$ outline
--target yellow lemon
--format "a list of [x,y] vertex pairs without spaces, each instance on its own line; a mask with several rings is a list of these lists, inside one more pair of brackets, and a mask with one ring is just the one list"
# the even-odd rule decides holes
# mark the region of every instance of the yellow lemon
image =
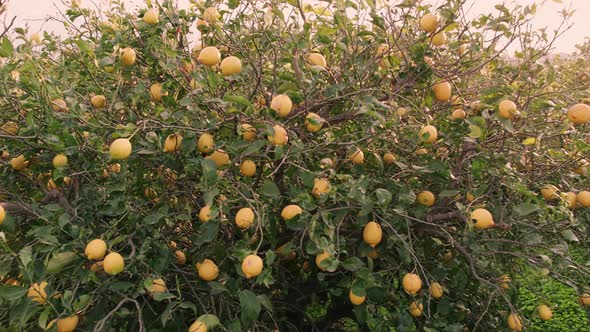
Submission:
[[348,158],[353,164],[357,164],[357,165],[365,163],[364,162],[364,155],[363,151],[358,148],[355,148],[350,154],[349,152]]
[[437,128],[431,125],[425,125],[420,131],[419,135],[422,142],[430,144],[435,142],[438,136],[438,133]]
[[208,259],[205,259],[201,262],[196,264],[196,268],[200,279],[201,279],[205,281],[210,281],[215,280],[218,276],[219,272],[219,268],[218,267],[213,261]]
[[72,315],[67,317],[58,319],[57,322],[57,331],[60,332],[74,332],[79,322],[79,317],[76,315]]
[[203,133],[199,138],[197,142],[197,147],[200,152],[205,153],[209,153],[213,151],[214,147],[214,139],[213,135],[207,133]]
[[507,119],[512,119],[515,115],[517,112],[517,107],[515,103],[513,101],[509,100],[503,100],[499,103],[498,108],[499,117]]
[[281,213],[281,218],[282,216],[283,220],[287,221],[295,217],[300,215],[303,211],[301,207],[293,204],[294,205],[288,205],[284,207]]
[[121,58],[121,62],[123,66],[131,66],[135,63],[136,59],[136,53],[134,49],[127,47],[122,50]]
[[24,154],[23,156],[22,154],[17,157],[11,159],[10,162],[12,168],[17,171],[21,171],[25,169],[28,165],[29,163],[30,162],[26,160]]
[[311,132],[316,132],[320,130],[321,130],[324,121],[318,114],[311,112],[307,114],[305,119],[306,129]]
[[162,97],[167,95],[167,93],[163,93],[162,88],[162,84],[160,83],[155,83],[150,86],[150,97],[151,101],[156,102],[160,102],[162,101]]
[[355,305],[359,305],[365,302],[366,298],[366,296],[358,296],[353,293],[352,288],[349,293],[349,298],[352,304]]
[[221,61],[220,67],[221,71],[224,76],[227,76],[240,73],[242,70],[242,63],[240,59],[234,56],[230,56],[225,58]]
[[552,311],[550,307],[544,304],[542,304],[537,307],[537,310],[541,319],[544,321],[547,321],[551,319],[553,315]]
[[286,129],[279,125],[275,125],[274,127],[273,125],[273,133],[268,135],[267,138],[271,143],[277,146],[282,146],[287,144],[289,139],[288,133],[287,133]]
[[405,291],[406,292],[411,295],[415,295],[421,290],[422,284],[421,278],[416,274],[412,273],[408,273],[403,277],[402,281],[402,285]]
[[499,280],[500,284],[500,287],[505,290],[509,289],[510,285],[511,281],[512,282],[511,278],[507,274],[503,274],[500,278]]
[[250,177],[254,176],[256,173],[256,164],[251,160],[246,160],[241,163],[240,167],[240,171],[243,176]]
[[580,191],[577,195],[577,201],[581,206],[586,207],[590,207],[590,192],[588,191]]
[[245,123],[240,125],[240,129],[242,137],[245,141],[251,141],[255,139],[256,137],[256,129],[252,126],[249,124]]
[[431,38],[431,42],[433,46],[439,47],[444,45],[447,43],[447,39],[446,35],[444,31],[440,31],[432,36]]
[[590,106],[589,106],[585,104],[578,104],[574,105],[568,109],[567,114],[569,121],[573,123],[575,125],[582,124],[590,122]]
[[206,22],[213,23],[219,20],[221,16],[221,15],[217,9],[213,7],[207,7],[203,13],[203,18]]
[[207,326],[202,322],[198,320],[196,320],[189,328],[188,332],[207,332]]
[[235,222],[238,227],[242,229],[245,229],[250,227],[253,222],[255,217],[254,212],[252,209],[248,208],[241,208],[237,213],[235,217]]
[[46,286],[49,284],[45,281],[41,281],[40,283],[33,283],[28,290],[27,295],[27,297],[31,299],[31,301],[43,304],[46,302],[47,295],[46,290]]
[[241,268],[244,275],[249,279],[258,276],[262,272],[263,268],[263,260],[258,256],[253,254],[246,256],[242,262]]
[[41,34],[39,32],[35,32],[30,35],[29,40],[32,43],[30,44],[36,45],[40,43],[42,39]]
[[385,153],[383,156],[383,161],[384,161],[386,165],[390,165],[394,163],[396,159],[395,155],[394,155],[391,153]]
[[6,121],[0,128],[0,134],[16,135],[18,132],[19,127],[18,124],[12,121]]
[[95,239],[91,241],[90,241],[85,248],[85,254],[89,260],[102,260],[104,257],[106,253],[107,249],[107,243],[104,241],[100,239]]
[[56,168],[62,168],[66,166],[68,162],[68,157],[63,154],[59,154],[54,157],[52,162],[55,169]]
[[146,23],[151,25],[156,24],[159,22],[159,13],[157,9],[150,9],[146,11],[143,17],[143,21]]
[[396,113],[399,117],[403,117],[408,113],[407,109],[403,107],[399,107],[396,111]]
[[176,152],[180,150],[182,141],[183,139],[182,135],[178,134],[170,134],[166,139],[164,145],[164,152],[167,153],[171,153]]
[[184,265],[186,262],[186,256],[182,251],[178,250],[174,253],[176,259],[176,263],[179,265]]
[[494,225],[493,217],[491,213],[487,210],[482,208],[478,208],[471,213],[471,218],[475,223],[475,227],[479,229],[488,229],[493,227]]
[[557,187],[553,185],[545,185],[541,190],[541,195],[542,195],[544,199],[549,201],[554,200],[558,198],[558,191],[559,191]]
[[59,98],[51,101],[51,105],[53,110],[57,112],[68,112],[69,109],[68,108],[66,103],[63,99],[59,99]]
[[122,256],[119,254],[115,252],[110,252],[104,259],[103,264],[103,268],[105,272],[111,275],[115,275],[123,271],[125,266],[124,260]]
[[416,301],[414,301],[410,304],[409,309],[409,311],[412,316],[415,317],[419,317],[423,315],[423,304]]
[[432,192],[428,191],[422,191],[417,195],[417,199],[418,203],[425,206],[430,207],[435,203],[435,196]]
[[293,107],[293,104],[289,96],[285,94],[281,94],[273,97],[271,101],[270,108],[274,110],[280,117],[287,117],[291,111]]
[[127,159],[130,155],[132,151],[132,146],[129,139],[123,138],[119,138],[111,143],[109,150],[110,155],[111,159],[116,160],[122,160]]
[[576,206],[577,200],[577,196],[575,193],[571,192],[566,192],[561,194],[562,198],[566,203],[566,206],[571,209],[575,208]]
[[430,14],[425,14],[420,20],[420,28],[424,31],[428,33],[430,33],[434,32],[438,28],[439,22],[438,18],[436,15],[432,14],[428,13]]
[[315,53],[310,53],[307,58],[308,63],[314,66],[319,66],[325,68],[327,67],[327,63],[325,58],[322,54],[313,52]]
[[437,282],[432,282],[430,286],[430,294],[433,298],[438,299],[442,297],[444,293],[444,290],[442,286]]
[[200,209],[199,216],[199,220],[202,222],[206,222],[212,219],[211,207],[209,205],[205,205]]
[[312,190],[312,194],[315,198],[319,198],[324,194],[330,191],[330,184],[328,180],[324,178],[315,178]]
[[229,165],[230,163],[230,159],[228,154],[222,150],[216,150],[210,155],[205,158],[208,159],[213,160],[217,167],[218,168]]
[[322,261],[330,257],[330,254],[327,252],[323,252],[316,256],[315,261],[317,268],[322,271],[324,271],[326,270],[322,267],[320,265]]
[[209,46],[204,48],[199,52],[199,54],[197,60],[204,65],[208,66],[212,66],[218,64],[221,60],[221,54],[218,48],[217,48],[213,46]]
[[589,306],[590,306],[590,294],[586,293],[585,293],[581,295],[579,299],[580,304],[586,307]]
[[515,331],[521,331],[523,327],[521,319],[517,314],[513,313],[512,313],[508,316],[507,320],[507,324],[509,329]]
[[460,120],[465,119],[467,114],[466,113],[463,109],[457,109],[453,111],[451,115],[451,119],[456,120]]
[[446,81],[441,82],[437,83],[433,86],[433,90],[435,97],[435,99],[440,102],[444,102],[448,101],[451,97],[452,92],[450,83]]
[[6,212],[3,206],[1,204],[0,207],[0,226],[4,221],[6,216]]
[[152,280],[152,284],[148,289],[148,293],[152,296],[157,293],[163,293],[167,291],[167,288],[164,280],[160,278]]
[[373,221],[371,221],[365,225],[363,232],[363,238],[364,242],[368,244],[372,247],[374,247],[382,241],[382,231],[381,226],[377,223]]
[[96,95],[92,97],[91,98],[91,103],[93,106],[94,107],[100,109],[100,108],[104,108],[106,105],[106,97],[103,95]]

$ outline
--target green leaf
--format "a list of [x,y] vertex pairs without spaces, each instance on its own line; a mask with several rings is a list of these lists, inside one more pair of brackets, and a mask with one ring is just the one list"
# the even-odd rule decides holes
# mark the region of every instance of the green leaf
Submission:
[[392,193],[385,189],[380,188],[375,190],[375,193],[377,198],[377,202],[383,207],[387,207],[391,201],[392,199]]
[[201,161],[201,165],[205,184],[210,184],[214,183],[217,179],[217,172],[216,174],[217,169],[216,165],[214,161],[209,159],[202,159]]
[[28,246],[26,246],[21,249],[19,253],[19,257],[24,267],[26,268],[32,260],[32,247]]
[[579,242],[579,239],[571,229],[569,229],[562,231],[561,234],[566,240],[573,242]]
[[28,290],[27,288],[24,288],[16,286],[3,286],[1,287],[0,288],[0,298],[1,298],[7,301],[12,301],[24,297]]
[[207,221],[209,222],[202,223],[196,235],[195,245],[201,245],[212,241],[216,238],[219,231],[219,222],[213,221]]
[[76,261],[78,258],[77,254],[73,252],[63,252],[61,253],[54,254],[47,264],[47,271],[50,273],[55,273],[59,272]]
[[522,203],[518,205],[513,207],[513,212],[517,214],[519,217],[523,217],[531,214],[540,210],[540,208],[538,205],[530,203]]
[[247,107],[252,107],[252,103],[246,98],[242,96],[230,95],[231,94],[226,94],[223,96],[223,100],[229,102],[235,103],[242,106]]
[[266,196],[269,197],[279,197],[280,195],[280,191],[276,184],[271,180],[266,180],[263,185],[263,189],[262,193]]
[[355,256],[346,259],[342,262],[342,266],[347,270],[353,272],[361,268],[365,265],[363,261],[359,258]]
[[0,57],[12,57],[14,50],[13,46],[9,38],[5,36],[0,43]]
[[206,325],[207,329],[207,330],[211,330],[218,326],[220,322],[217,316],[212,314],[205,314],[198,317],[197,320],[204,323]]
[[241,311],[240,316],[242,323],[246,326],[250,326],[258,317],[260,313],[261,309],[261,305],[258,299],[254,293],[248,290],[244,290],[239,293],[240,307]]

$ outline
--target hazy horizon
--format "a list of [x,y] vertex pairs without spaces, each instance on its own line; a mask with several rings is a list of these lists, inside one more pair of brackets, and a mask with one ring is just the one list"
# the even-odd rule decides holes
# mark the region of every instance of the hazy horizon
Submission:
[[[519,0],[499,1],[477,0],[467,0],[466,9],[470,9],[467,14],[467,18],[473,18],[480,14],[494,12],[494,5],[501,3],[527,5],[544,2],[543,6],[539,7],[533,21],[533,26],[537,28],[548,27],[547,33],[551,36],[553,30],[557,28],[562,19],[558,13],[564,8],[570,8],[576,11],[570,21],[574,24],[570,30],[563,34],[559,40],[555,43],[553,53],[570,53],[576,50],[574,45],[583,43],[585,38],[590,34],[585,25],[584,19],[590,16],[590,0]],[[25,23],[29,25],[31,32],[42,31],[52,31],[58,33],[63,33],[64,29],[58,22],[53,21],[45,22],[45,18],[49,15],[54,15],[65,8],[64,2],[70,3],[70,0],[32,0],[28,1],[16,0],[9,0],[7,14],[7,20],[17,15],[16,26],[24,27]],[[108,4],[109,0],[81,0],[82,6],[92,6],[103,7]],[[146,5],[144,0],[127,0],[126,5],[131,9]],[[445,0],[422,0],[422,3],[436,5],[440,4]],[[179,0],[179,7],[188,8],[188,0]]]

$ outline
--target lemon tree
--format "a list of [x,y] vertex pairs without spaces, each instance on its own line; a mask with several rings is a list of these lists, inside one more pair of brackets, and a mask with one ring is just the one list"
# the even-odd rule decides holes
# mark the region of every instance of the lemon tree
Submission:
[[[517,289],[527,280],[550,280],[572,289],[565,301],[584,308],[590,306],[588,231],[590,200],[587,159],[590,154],[590,106],[586,60],[546,57],[562,29],[552,34],[529,28],[538,6],[495,6],[494,12],[467,19],[463,0],[447,0],[434,7],[411,0],[388,2],[338,0],[320,5],[297,1],[208,1],[180,9],[168,0],[128,8],[124,1],[113,1],[102,12],[75,2],[55,20],[63,23],[68,35],[36,34],[21,27],[1,37],[0,162],[0,278],[1,321],[8,331],[36,330],[81,331],[318,331],[333,330],[410,331],[523,330],[533,321],[545,322],[566,317],[562,307],[540,297],[533,310],[522,311]],[[578,55],[589,55],[588,45],[581,45]],[[588,326],[586,317],[580,314],[581,326]]]

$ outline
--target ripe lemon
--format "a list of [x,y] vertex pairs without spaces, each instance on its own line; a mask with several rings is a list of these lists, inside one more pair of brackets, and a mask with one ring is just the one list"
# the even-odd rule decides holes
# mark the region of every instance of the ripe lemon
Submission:
[[324,178],[315,178],[312,190],[312,194],[315,198],[319,198],[324,194],[330,191],[330,184],[328,180]]
[[3,206],[1,204],[0,207],[0,226],[4,221],[6,216],[6,212]]
[[322,267],[320,265],[322,261],[330,257],[330,254],[327,252],[322,252],[322,253],[316,256],[315,261],[317,268],[322,271],[324,271],[326,270]]
[[416,294],[421,290],[422,284],[421,278],[416,274],[412,273],[408,273],[403,277],[402,281],[402,285],[405,291],[406,292],[411,295],[415,295]]
[[363,238],[364,242],[368,244],[372,247],[374,247],[382,241],[382,231],[381,226],[377,223],[373,221],[371,221],[365,225],[363,232]]
[[152,284],[148,289],[148,293],[152,296],[157,293],[162,293],[167,291],[167,288],[164,280],[160,278],[152,280]]
[[277,146],[282,146],[287,144],[289,139],[288,133],[287,133],[286,129],[279,125],[275,125],[274,127],[273,125],[273,133],[268,135],[267,138],[271,143]]
[[180,150],[183,138],[182,135],[178,134],[170,134],[166,139],[164,145],[164,152],[167,153],[172,153],[176,152]]
[[541,319],[544,321],[550,320],[552,318],[553,314],[551,308],[544,304],[542,304],[537,307],[537,310]]
[[283,220],[287,221],[295,217],[300,215],[303,211],[301,207],[293,204],[294,205],[288,205],[284,207],[281,213],[281,218],[282,216]]
[[434,126],[430,125],[426,125],[420,130],[420,134],[419,135],[422,142],[430,144],[435,142],[437,138],[438,134],[437,130]]
[[235,222],[238,227],[242,229],[246,229],[250,227],[254,220],[255,215],[253,210],[249,208],[241,208],[237,213],[235,217]]
[[204,65],[209,66],[213,66],[217,64],[221,61],[221,55],[220,50],[213,46],[209,46],[204,48],[199,52],[199,54],[197,60]]
[[18,124],[12,121],[6,121],[0,128],[0,134],[16,135],[18,132],[19,127]]
[[409,309],[409,311],[412,316],[415,317],[419,317],[423,315],[423,304],[416,301],[414,301],[410,304]]
[[200,209],[199,216],[199,220],[202,222],[206,222],[212,219],[211,207],[209,205],[205,205]]
[[568,109],[567,114],[569,121],[573,123],[575,125],[582,124],[590,122],[590,106],[589,106],[585,104],[578,104],[574,105]]
[[291,111],[293,107],[293,104],[289,96],[285,94],[281,94],[273,97],[270,104],[270,108],[274,110],[280,117],[287,117]]
[[230,56],[225,58],[221,61],[220,67],[221,71],[224,76],[227,76],[240,73],[242,70],[242,63],[240,59],[234,56]]
[[447,39],[446,35],[444,31],[440,31],[432,36],[431,38],[431,42],[433,46],[439,47],[444,45],[447,43]]
[[399,117],[403,117],[408,113],[407,109],[403,107],[399,107],[396,111],[396,113]]
[[433,86],[433,90],[435,97],[435,99],[440,102],[444,102],[448,101],[451,97],[451,85],[448,81],[445,81],[437,83]]
[[317,132],[317,131],[321,130],[324,121],[318,114],[311,112],[309,113],[308,113],[305,119],[306,129],[311,132]]
[[91,98],[91,103],[93,106],[94,107],[100,109],[100,108],[104,108],[106,105],[106,97],[103,95],[96,95],[92,97]]
[[249,279],[258,276],[262,272],[263,268],[263,261],[259,256],[252,254],[245,257],[242,263],[241,268],[244,275]]
[[240,125],[240,129],[242,137],[245,141],[251,141],[255,139],[256,137],[256,129],[252,126],[249,124],[245,123]]
[[428,150],[424,148],[419,148],[421,149],[417,149],[414,153],[417,155],[424,155],[428,153]]
[[256,164],[251,160],[246,160],[242,162],[240,166],[240,170],[241,174],[247,177],[251,177],[255,175],[256,173]]
[[85,254],[89,260],[102,260],[104,257],[106,253],[107,249],[107,243],[104,241],[100,239],[94,239],[88,243],[85,249]]
[[129,139],[123,138],[119,138],[111,143],[109,151],[111,159],[116,160],[122,160],[127,159],[130,155],[132,151],[132,146]]
[[188,332],[207,332],[207,326],[202,322],[198,320],[196,320],[189,328]]
[[104,259],[103,264],[103,268],[105,272],[111,275],[115,275],[123,271],[125,266],[124,260],[122,256],[119,254],[115,252],[110,252]]
[[146,23],[151,25],[156,24],[159,22],[159,13],[157,9],[150,9],[146,11],[143,17],[143,21]]
[[211,134],[205,133],[200,136],[197,142],[197,147],[200,152],[205,153],[209,153],[213,151],[214,147],[214,138]]
[[511,281],[512,282],[511,278],[507,274],[503,274],[500,278],[500,287],[505,290],[509,289],[510,285]]
[[28,165],[29,163],[30,162],[26,160],[24,154],[23,156],[22,154],[17,157],[11,159],[10,162],[12,168],[17,171],[21,171],[25,169]]
[[37,32],[30,34],[29,41],[32,43],[30,44],[36,45],[40,43],[42,39],[41,36],[42,35],[38,32]]
[[71,315],[71,316],[63,318],[58,319],[57,322],[57,331],[60,332],[74,332],[79,322],[79,317],[76,315]]
[[217,168],[222,168],[220,167],[226,166],[230,164],[230,159],[228,154],[222,150],[216,150],[210,155],[205,158],[209,159],[214,161]]
[[54,179],[49,179],[48,183],[47,184],[47,188],[49,191],[55,189],[57,190],[58,188],[57,184],[52,180]]
[[162,91],[162,84],[160,83],[155,83],[150,86],[150,97],[151,101],[156,102],[160,102],[162,101],[162,97],[168,95]]
[[364,155],[363,151],[358,148],[355,148],[350,154],[349,152],[348,158],[353,164],[357,164],[357,165],[365,163],[364,162]]
[[561,194],[562,198],[565,202],[567,207],[571,209],[575,208],[576,206],[577,200],[577,196],[575,193],[571,192],[566,192]]
[[383,155],[383,161],[384,161],[386,165],[390,165],[394,163],[396,159],[395,155],[392,155],[394,154],[388,152]]
[[218,267],[213,261],[208,259],[204,259],[201,263],[196,263],[196,267],[198,274],[200,278],[201,279],[205,281],[210,281],[215,280],[218,276],[219,272],[219,268]]
[[197,19],[195,24],[196,24],[198,30],[200,31],[204,31],[209,25],[210,24],[206,21],[200,18],[198,19]]
[[213,7],[207,7],[203,13],[203,18],[206,22],[213,23],[219,20],[221,16],[221,15],[217,9]]
[[68,108],[66,102],[62,99],[58,98],[51,101],[51,105],[54,111],[57,112],[68,112]]
[[52,162],[55,169],[56,168],[62,168],[66,166],[68,162],[68,157],[63,154],[59,154],[54,157]]
[[127,47],[122,50],[121,58],[121,62],[123,66],[131,66],[135,63],[136,59],[136,53],[134,49]]
[[554,200],[558,198],[558,191],[559,191],[557,187],[553,185],[546,185],[541,189],[541,193],[544,199],[548,201]]
[[97,273],[103,270],[103,265],[104,265],[103,261],[98,261],[90,266],[90,271]]
[[31,301],[43,304],[46,302],[47,295],[46,290],[46,286],[49,284],[45,281],[41,281],[40,283],[33,283],[29,288],[27,293],[27,297],[31,299]]
[[590,192],[588,191],[580,191],[577,195],[577,201],[581,206],[586,207],[590,207]]
[[186,256],[182,251],[178,250],[174,253],[176,259],[176,263],[179,265],[184,265],[186,262]]
[[438,299],[442,297],[444,293],[444,290],[442,286],[437,282],[432,282],[430,286],[430,294],[433,298]]
[[499,103],[498,108],[498,112],[500,117],[506,119],[513,119],[513,118],[517,112],[517,107],[515,103],[513,101],[509,100],[503,100]]
[[493,217],[491,213],[487,210],[482,208],[478,208],[471,213],[471,219],[475,221],[475,227],[479,229],[488,229],[493,227],[494,225]]
[[323,68],[325,68],[327,67],[327,63],[325,58],[322,54],[313,52],[315,53],[310,53],[307,58],[308,63],[314,66],[319,66]]
[[438,18],[436,15],[432,14],[428,13],[430,14],[425,14],[420,20],[420,28],[424,31],[428,33],[430,33],[434,32],[438,28],[439,22]]
[[585,293],[581,295],[579,299],[580,304],[586,307],[589,306],[590,306],[590,294],[586,293]]
[[353,293],[352,288],[349,293],[349,297],[352,304],[355,305],[359,305],[365,302],[366,298],[366,296],[358,296]]
[[522,323],[521,319],[517,314],[513,313],[512,313],[508,316],[507,320],[507,324],[509,329],[516,331],[521,331],[523,326]]
[[467,114],[466,113],[463,109],[457,109],[452,112],[451,117],[454,120],[460,120],[465,119]]
[[417,196],[417,202],[422,205],[429,207],[431,207],[435,202],[435,197],[433,193],[429,191],[421,191]]

